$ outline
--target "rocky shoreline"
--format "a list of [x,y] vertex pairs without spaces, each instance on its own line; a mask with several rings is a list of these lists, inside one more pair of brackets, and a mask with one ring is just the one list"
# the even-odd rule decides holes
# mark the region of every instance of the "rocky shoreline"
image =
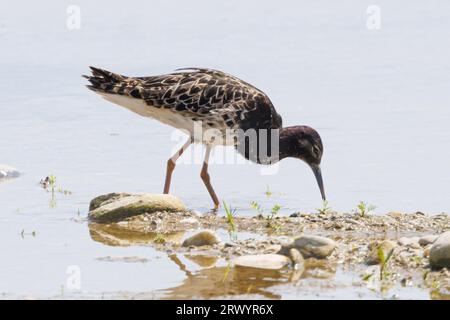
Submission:
[[[301,272],[329,271],[337,268],[359,274],[360,278],[354,286],[366,286],[381,291],[394,286],[408,286],[428,289],[439,298],[450,298],[450,218],[448,214],[428,215],[420,212],[412,213],[393,212],[383,215],[359,215],[351,213],[295,213],[288,217],[275,217],[277,228],[270,227],[265,216],[244,217],[234,216],[231,223],[229,218],[215,214],[204,214],[188,210],[175,196],[159,195],[115,193],[98,197],[91,202],[89,227],[91,236],[94,240],[115,246],[150,245],[163,252],[187,254],[191,256],[223,258],[235,269],[270,270],[283,270],[297,275]],[[254,234],[255,237],[240,239],[241,232]],[[219,238],[218,231],[228,236]]]

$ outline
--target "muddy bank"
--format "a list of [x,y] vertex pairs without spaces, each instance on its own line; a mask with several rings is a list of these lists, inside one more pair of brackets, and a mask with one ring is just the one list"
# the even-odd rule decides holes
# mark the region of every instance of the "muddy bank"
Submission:
[[[113,246],[148,245],[168,254],[177,263],[177,255],[183,255],[206,269],[200,273],[214,275],[208,281],[203,275],[197,279],[202,285],[197,289],[187,283],[172,290],[170,297],[182,297],[183,293],[198,292],[202,298],[227,296],[226,290],[215,290],[213,278],[230,274],[236,279],[242,279],[240,284],[235,279],[233,289],[227,288],[235,295],[252,294],[247,289],[252,286],[254,291],[264,291],[264,286],[270,286],[270,282],[262,281],[262,287],[244,274],[251,273],[254,279],[264,279],[266,274],[276,275],[275,279],[279,278],[281,283],[295,283],[305,278],[323,279],[329,287],[340,286],[335,278],[337,272],[353,274],[352,287],[365,287],[382,293],[394,288],[412,288],[429,291],[432,298],[448,298],[450,290],[450,276],[446,259],[448,248],[443,234],[450,229],[450,219],[447,214],[429,215],[420,212],[412,213],[391,212],[384,215],[359,215],[351,213],[296,213],[288,217],[277,217],[269,223],[266,216],[242,217],[234,216],[231,223],[230,218],[215,214],[203,214],[193,211],[161,211],[145,212],[145,203],[141,202],[136,214],[126,216],[123,220],[110,223],[90,222],[89,228],[92,239]],[[439,263],[430,263],[430,254],[440,259]],[[224,260],[227,266],[217,266],[217,260]],[[204,295],[200,292],[207,286],[209,294]],[[187,271],[189,278],[198,278]],[[241,238],[241,233],[246,233],[247,237]],[[304,290],[316,290],[312,286]],[[437,239],[443,243],[436,246]],[[277,298],[268,294],[267,298]]]

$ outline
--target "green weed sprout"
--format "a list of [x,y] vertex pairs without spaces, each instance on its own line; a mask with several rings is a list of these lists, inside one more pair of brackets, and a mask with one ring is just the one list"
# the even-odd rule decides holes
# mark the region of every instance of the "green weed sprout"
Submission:
[[383,280],[387,278],[390,274],[387,270],[389,260],[390,260],[393,255],[394,250],[392,248],[389,252],[386,257],[384,250],[380,247],[378,250],[378,257],[380,261],[380,280]]
[[225,201],[223,201],[223,205],[227,215],[228,222],[230,225],[232,232],[234,232],[236,231],[236,227],[235,225],[233,216],[234,212],[231,212],[227,205]]
[[329,203],[326,199],[325,201],[324,199],[322,207],[316,209],[319,214],[327,214],[331,213],[332,209],[329,205]]
[[369,204],[361,200],[357,206],[356,213],[362,217],[364,218],[367,215],[373,211],[377,208],[376,206]]

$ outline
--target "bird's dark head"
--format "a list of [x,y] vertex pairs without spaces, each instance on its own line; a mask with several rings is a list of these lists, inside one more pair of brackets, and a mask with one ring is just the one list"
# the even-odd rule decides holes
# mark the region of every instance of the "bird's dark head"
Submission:
[[320,189],[323,201],[326,199],[324,189],[320,165],[323,152],[323,145],[319,134],[313,128],[306,126],[292,126],[281,129],[280,134],[280,159],[288,157],[300,159],[307,163],[313,171]]

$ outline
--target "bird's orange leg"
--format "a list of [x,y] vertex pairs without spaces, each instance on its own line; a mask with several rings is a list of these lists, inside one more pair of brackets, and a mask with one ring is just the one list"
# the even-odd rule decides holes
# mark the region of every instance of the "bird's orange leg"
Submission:
[[219,205],[219,200],[210,182],[210,177],[208,171],[208,164],[211,148],[211,147],[207,145],[206,147],[206,151],[204,161],[200,175],[214,203],[214,209],[218,209]]
[[175,168],[176,164],[176,162],[178,159],[183,153],[192,143],[192,138],[190,137],[188,141],[183,145],[181,149],[172,156],[167,162],[166,178],[165,179],[164,189],[163,193],[168,195],[170,188],[172,174]]

